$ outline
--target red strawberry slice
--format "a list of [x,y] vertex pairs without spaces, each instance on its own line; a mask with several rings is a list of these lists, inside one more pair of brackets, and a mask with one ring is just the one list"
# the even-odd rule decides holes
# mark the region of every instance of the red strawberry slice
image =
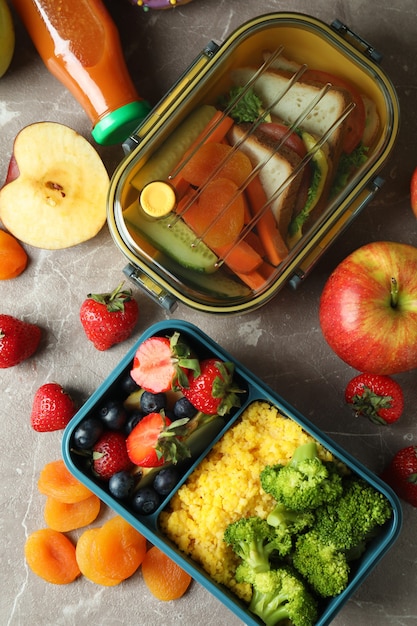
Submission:
[[76,407],[74,402],[68,393],[64,391],[61,385],[54,382],[43,384],[37,391],[34,397],[31,415],[31,425],[34,430],[40,432],[46,432],[58,430],[65,428],[76,412]]
[[176,372],[171,350],[169,339],[164,337],[151,337],[143,342],[139,347],[134,358],[131,376],[137,384],[147,391],[154,393],[165,392],[171,389],[173,380]]
[[171,338],[159,336],[148,337],[139,347],[134,357],[131,376],[138,385],[147,391],[154,393],[164,392],[177,388],[177,385],[187,385],[187,371],[191,370],[195,372],[199,372],[199,365],[198,360],[192,357],[191,350],[181,339],[179,333],[174,333]]
[[101,479],[108,480],[116,473],[123,471],[129,471],[132,467],[132,463],[127,453],[126,440],[123,434],[117,431],[108,431],[103,434],[93,448],[93,458],[92,469]]

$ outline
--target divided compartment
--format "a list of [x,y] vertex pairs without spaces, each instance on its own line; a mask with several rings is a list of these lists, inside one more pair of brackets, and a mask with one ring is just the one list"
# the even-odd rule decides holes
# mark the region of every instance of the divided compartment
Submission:
[[[202,311],[224,313],[239,313],[259,307],[267,302],[287,283],[294,285],[301,281],[325,250],[375,194],[382,182],[377,174],[388,156],[397,135],[399,118],[397,97],[391,82],[363,45],[360,49],[334,29],[309,16],[293,13],[273,13],[253,19],[240,27],[220,46],[210,45],[160,102],[138,130],[133,149],[122,162],[112,180],[108,202],[108,221],[113,238],[128,260],[127,275],[162,305],[166,296],[167,308],[179,301]],[[245,66],[262,67],[266,51],[289,58],[297,63],[344,78],[375,103],[381,123],[367,159],[340,193],[332,199],[314,223],[277,266],[269,268],[262,283],[251,286],[226,267],[222,257],[215,271],[198,271],[185,267],[164,251],[170,247],[169,238],[156,248],[151,235],[132,227],[125,215],[137,213],[139,222],[153,229],[154,223],[140,215],[138,198],[142,188],[137,179],[147,180],[147,169],[160,148],[169,146],[170,157],[175,156],[176,148],[169,141],[182,122],[187,122],[201,105],[216,106],[220,97],[228,93],[232,85],[232,73]],[[169,181],[169,175],[178,163],[174,162],[150,175],[150,179]],[[173,239],[172,245],[181,257],[181,245]],[[198,247],[199,239],[196,235],[187,245]],[[257,229],[253,219],[244,232]],[[171,226],[178,217],[169,218]]]
[[[354,567],[349,584],[343,592],[335,597],[320,603],[320,616],[315,626],[324,626],[330,623],[338,612],[395,542],[401,530],[402,512],[399,500],[391,488],[300,414],[278,395],[193,324],[178,320],[155,323],[145,332],[108,377],[86,402],[66,428],[62,443],[62,454],[67,467],[73,474],[105,503],[130,523],[152,543],[156,545],[175,561],[247,625],[252,626],[262,624],[232,592],[212,579],[200,565],[187,556],[166,537],[159,526],[159,516],[175,493],[216,443],[239,419],[242,414],[253,402],[260,401],[274,405],[284,417],[294,421],[350,469],[386,496],[393,510],[392,517],[368,546],[364,554]],[[224,426],[185,470],[180,481],[152,515],[138,515],[127,505],[111,496],[104,482],[95,478],[73,449],[72,440],[75,429],[86,417],[95,413],[106,398],[112,397],[125,373],[130,370],[134,355],[139,345],[150,336],[157,335],[171,336],[177,330],[194,348],[199,357],[214,356],[224,361],[232,361],[235,366],[235,378],[240,388],[246,390],[242,395],[242,405],[228,417]]]

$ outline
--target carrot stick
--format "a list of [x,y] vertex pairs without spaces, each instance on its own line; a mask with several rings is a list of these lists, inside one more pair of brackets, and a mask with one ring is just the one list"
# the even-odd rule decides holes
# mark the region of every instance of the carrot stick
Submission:
[[218,247],[212,248],[216,255],[221,259],[225,258],[224,263],[233,271],[238,274],[247,274],[252,272],[260,266],[263,262],[262,257],[244,240],[228,246],[219,248]]
[[[288,255],[288,249],[279,231],[271,209],[269,207],[259,219],[256,225],[258,233],[264,247],[268,259],[273,265],[277,266]],[[266,194],[258,176],[255,176],[249,183],[246,189],[253,215],[256,216],[260,211],[267,201]]]
[[225,116],[223,112],[218,110],[213,116],[209,123],[194,141],[184,155],[172,172],[173,176],[169,178],[170,182],[176,189],[178,185],[182,187],[182,176],[181,174],[182,166],[197,149],[202,144],[209,142],[222,142],[230,129],[234,122],[232,118],[228,116]]
[[255,291],[259,290],[264,287],[267,281],[272,274],[275,268],[267,262],[263,262],[258,268],[251,272],[245,274],[241,273],[236,273],[239,278],[250,288]]
[[245,225],[249,223],[252,217],[251,213],[248,199],[246,194],[242,190],[241,195],[244,206],[244,223]]
[[266,255],[265,250],[258,234],[253,229],[245,235],[244,239],[261,257],[265,258]]

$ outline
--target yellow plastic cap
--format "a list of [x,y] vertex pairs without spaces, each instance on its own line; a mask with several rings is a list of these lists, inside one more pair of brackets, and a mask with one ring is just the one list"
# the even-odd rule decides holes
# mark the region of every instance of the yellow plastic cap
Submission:
[[176,196],[174,188],[169,183],[162,181],[152,181],[143,188],[140,197],[140,204],[145,213],[154,218],[160,218],[165,216],[175,208],[176,202]]

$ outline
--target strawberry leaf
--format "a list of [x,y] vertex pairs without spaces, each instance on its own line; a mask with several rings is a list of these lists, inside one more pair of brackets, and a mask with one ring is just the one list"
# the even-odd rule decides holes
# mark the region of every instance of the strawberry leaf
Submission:
[[178,391],[181,387],[188,386],[189,382],[188,381],[187,371],[193,371],[194,376],[198,376],[200,372],[200,367],[199,360],[193,357],[191,350],[188,345],[181,340],[180,332],[174,332],[170,339],[170,346],[175,366],[175,374],[173,382],[173,387],[174,391]]
[[123,280],[116,288],[113,292],[109,293],[97,294],[88,294],[87,297],[101,304],[105,305],[109,312],[113,312],[124,311],[124,303],[132,298],[132,290],[122,290],[124,282]]

